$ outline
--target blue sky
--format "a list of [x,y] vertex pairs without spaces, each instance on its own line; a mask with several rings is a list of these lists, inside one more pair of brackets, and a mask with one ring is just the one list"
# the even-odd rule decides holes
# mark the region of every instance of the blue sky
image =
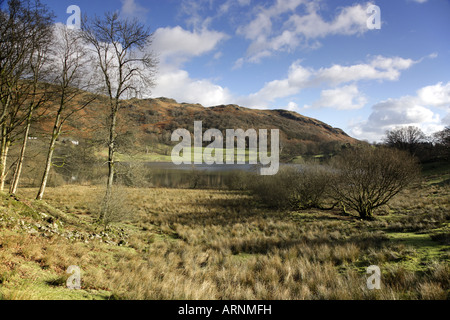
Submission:
[[[160,62],[156,87],[152,88],[151,97],[169,97],[181,102],[200,103],[206,106],[225,104],[238,104],[246,107],[262,109],[288,109],[343,129],[354,138],[378,141],[387,129],[414,124],[429,134],[442,129],[450,123],[450,0],[375,0],[371,1],[279,0],[262,1],[258,0],[113,0],[107,1],[87,0],[42,0],[57,14],[57,21],[65,23],[69,15],[65,12],[69,5],[79,5],[83,14],[100,15],[107,11],[119,11],[123,17],[136,17],[151,28],[154,33],[153,49],[159,56]],[[367,25],[368,16],[367,9],[370,5],[377,5],[381,11],[381,30],[370,30]]]

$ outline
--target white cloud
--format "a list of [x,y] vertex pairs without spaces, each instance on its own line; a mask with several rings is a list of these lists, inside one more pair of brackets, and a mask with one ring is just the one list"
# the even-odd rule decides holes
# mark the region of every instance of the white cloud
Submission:
[[289,102],[287,107],[286,109],[290,111],[298,111],[298,104],[294,102],[290,101],[292,102]]
[[336,89],[337,86],[344,84],[354,83],[365,80],[394,81],[399,79],[402,71],[409,68],[417,62],[415,61],[398,57],[389,57],[375,56],[368,63],[348,66],[336,65],[326,68],[315,69],[302,66],[299,60],[290,65],[287,78],[270,81],[259,91],[239,100],[243,104],[250,107],[264,107],[275,99],[288,97],[300,93],[302,89],[323,86],[329,86],[333,87],[334,91],[327,91],[323,92],[324,95],[318,103],[318,106],[333,102],[331,98],[334,94],[334,107],[339,109],[346,108],[356,108],[365,104],[365,100],[357,90],[356,86],[350,86],[341,88],[341,90]]
[[178,65],[188,60],[193,57],[200,56],[206,53],[213,51],[221,41],[227,39],[227,35],[221,32],[205,29],[190,31],[186,30],[179,26],[174,27],[159,28],[155,31],[152,49],[159,54],[162,61],[160,62],[165,63],[170,59],[170,63],[174,65]]
[[372,107],[373,111],[368,120],[357,123],[352,126],[351,134],[357,138],[364,139],[371,141],[380,141],[388,130],[391,130],[399,127],[414,126],[421,128],[425,134],[430,134],[443,129],[439,114],[435,113],[429,108],[419,105],[414,97],[404,97],[397,99],[390,99],[379,103]]
[[320,107],[334,108],[338,110],[350,110],[359,109],[365,106],[367,100],[359,91],[357,85],[350,85],[339,88],[322,91],[320,99],[312,104],[311,108],[322,108]]
[[[351,132],[356,138],[368,138],[377,141],[383,137],[386,131],[402,126],[416,126],[420,128],[427,134],[431,134],[442,129],[450,123],[450,81],[446,84],[440,83],[419,89],[416,96],[405,96],[395,99],[389,99],[376,104],[372,108],[372,112],[368,120],[353,124]],[[436,111],[432,107],[439,107],[448,113],[441,119],[441,115]]]
[[[259,6],[254,18],[248,23],[238,28],[236,33],[251,41],[247,51],[247,61],[257,63],[265,57],[269,56],[278,51],[292,51],[301,45],[308,45],[312,39],[323,38],[329,35],[356,35],[365,33],[368,30],[367,25],[367,14],[366,9],[369,4],[365,5],[358,4],[351,6],[342,8],[330,22],[323,19],[319,12],[320,7],[316,1],[296,0],[279,0],[268,7]],[[301,5],[304,9],[305,13],[301,15],[295,12]],[[315,47],[321,46],[316,40],[311,46]],[[280,18],[284,15],[288,15],[288,19]],[[278,21],[285,21],[280,27]]]
[[386,127],[402,125],[416,125],[422,123],[435,122],[440,121],[431,110],[419,104],[420,101],[414,97],[407,96],[397,99],[389,99],[372,106],[373,111],[368,120],[374,125],[381,127]]
[[263,108],[268,107],[268,104],[279,98],[282,98],[294,95],[300,92],[304,88],[308,87],[310,83],[313,71],[301,66],[299,60],[290,66],[288,73],[288,78],[279,80],[274,80],[266,83],[262,89],[257,92],[245,97],[239,97],[237,102],[248,107],[252,107]]
[[211,7],[211,0],[181,0],[181,1],[178,7],[179,15],[186,17],[186,22],[189,26],[193,26],[194,28],[205,27],[209,20],[203,17],[205,12]]
[[243,66],[244,62],[244,59],[242,58],[240,58],[236,60],[232,68],[232,70],[239,69]]
[[[155,31],[152,49],[159,55],[160,61],[160,66],[156,81],[156,85],[152,92],[152,97],[159,97],[163,96],[175,99],[180,102],[195,103],[199,103],[205,106],[210,106],[234,102],[228,89],[214,83],[209,79],[193,79],[186,70],[183,70],[182,65],[194,57],[198,57],[215,51],[220,43],[229,37],[226,34],[219,31],[209,30],[205,27],[191,31],[184,29],[179,26],[171,27],[160,28]],[[219,59],[222,54],[219,50],[213,54],[212,59]]]
[[148,9],[147,9],[139,4],[134,0],[121,0],[122,4],[122,7],[120,12],[122,16],[126,17],[130,17],[140,19],[145,19],[145,15],[148,13]]
[[[207,106],[230,103],[237,103],[247,107],[266,108],[277,99],[293,96],[299,93],[304,89],[325,86],[320,98],[310,106],[315,108],[326,107],[342,110],[358,109],[363,107],[367,101],[363,94],[358,90],[357,82],[367,80],[394,81],[399,79],[402,71],[407,69],[419,61],[397,57],[371,56],[367,62],[348,66],[336,65],[326,68],[315,69],[303,66],[300,60],[293,63],[290,67],[286,78],[274,80],[266,83],[259,91],[246,96],[236,97],[226,88],[215,84],[210,79],[192,79],[186,71],[181,69],[178,65],[163,63],[158,78],[158,85],[153,91],[153,96],[163,96],[172,97],[180,101],[191,102],[198,102]],[[184,30],[179,27],[159,29],[158,35],[161,39],[158,45],[163,51],[164,57],[185,59],[213,51],[223,37],[218,34],[205,32],[201,34]],[[197,46],[188,41],[183,43],[187,45],[175,46],[177,39],[191,37],[194,42],[198,41]],[[235,67],[239,67],[243,63],[242,59],[236,61]],[[200,43],[202,38],[207,39],[206,43]],[[167,32],[168,38],[163,38]],[[292,104],[287,108],[294,108]]]
[[319,69],[317,73],[317,80],[324,82],[328,82],[337,85],[351,81],[370,80],[388,80],[393,81],[398,80],[401,74],[400,71],[408,69],[418,61],[416,61],[399,57],[390,58],[381,56],[376,56],[369,63],[363,64],[358,64],[350,66],[333,65],[332,67]]
[[352,6],[343,8],[335,18],[334,20],[328,22],[323,19],[316,10],[310,12],[306,15],[301,16],[296,14],[291,16],[286,25],[294,31],[296,35],[302,35],[306,38],[322,38],[331,35],[350,35],[361,34],[367,31],[367,18],[366,7],[359,4]]
[[423,88],[418,91],[418,97],[422,100],[424,104],[432,106],[440,107],[444,107],[446,109],[450,111],[450,81],[445,85],[441,82],[437,84],[432,86],[428,86]]
[[266,14],[265,12],[261,12],[257,17],[244,27],[241,27],[237,29],[238,34],[241,34],[247,38],[252,40],[265,39],[264,34],[271,32],[272,28],[272,23],[270,15]]
[[222,104],[230,104],[233,102],[232,96],[228,89],[215,84],[209,80],[203,79],[192,79],[186,70],[165,70],[157,77],[157,84],[152,93],[152,97],[167,97],[172,98],[180,102],[195,103],[199,103],[205,106],[212,106]]

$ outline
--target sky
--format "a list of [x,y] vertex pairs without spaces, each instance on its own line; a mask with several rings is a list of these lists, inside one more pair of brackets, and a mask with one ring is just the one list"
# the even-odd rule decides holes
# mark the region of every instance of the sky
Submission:
[[[160,58],[155,87],[148,90],[148,97],[169,97],[181,102],[200,103],[206,107],[224,104],[234,104],[257,109],[286,109],[317,119],[343,130],[352,137],[370,142],[381,141],[386,131],[402,126],[419,126],[427,135],[441,130],[450,123],[450,0],[374,0],[370,1],[348,0],[164,0],[42,0],[56,15],[56,21],[65,23],[70,15],[66,9],[71,5],[77,5],[87,16],[102,15],[107,11],[118,11],[123,18],[136,18],[149,27],[153,34],[152,50]],[[368,10],[373,4],[379,8],[380,25],[376,25],[376,11]]]

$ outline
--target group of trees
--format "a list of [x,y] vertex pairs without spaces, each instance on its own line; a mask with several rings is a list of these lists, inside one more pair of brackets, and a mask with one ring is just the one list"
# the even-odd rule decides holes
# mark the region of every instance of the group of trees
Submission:
[[359,215],[361,219],[370,220],[374,218],[374,210],[386,204],[403,189],[417,178],[420,171],[417,160],[406,152],[392,148],[361,145],[346,149],[326,163],[307,163],[300,166],[283,167],[276,176],[252,177],[251,183],[241,184],[241,188],[249,190],[266,205],[280,209],[292,208],[297,209],[306,209],[311,208],[330,209],[339,205],[343,210],[350,209],[355,210]]
[[10,192],[15,193],[19,181],[31,123],[34,119],[37,110],[41,108],[50,97],[51,93],[43,83],[47,69],[47,53],[51,45],[52,33],[51,24],[53,17],[46,7],[37,2],[33,4],[11,0],[5,5],[1,0],[0,5],[0,113],[1,137],[0,144],[0,190],[4,191],[7,174],[7,167],[8,153],[11,146],[21,135],[23,140],[20,154],[13,175],[13,181],[10,186]]
[[387,132],[382,144],[353,146],[342,150],[337,155],[324,163],[304,164],[299,167],[291,167],[283,168],[278,175],[265,177],[251,177],[252,184],[245,184],[242,180],[238,181],[241,189],[248,189],[263,202],[269,206],[284,209],[288,207],[295,208],[323,208],[324,203],[327,199],[332,209],[339,204],[344,211],[351,209],[359,213],[361,219],[374,219],[374,210],[386,204],[403,189],[419,177],[420,169],[419,163],[431,161],[450,161],[450,126],[428,137],[417,127],[410,126],[395,129]]
[[390,147],[409,152],[412,155],[416,157],[422,162],[442,160],[450,160],[450,126],[446,127],[444,130],[437,132],[430,136],[425,135],[420,128],[413,126],[409,126],[407,127],[402,127],[387,131],[383,143]]
[[[108,175],[106,192],[100,217],[101,220],[107,213],[112,193],[117,135],[116,130],[118,113],[121,106],[121,99],[136,97],[144,87],[147,90],[152,87],[157,62],[150,50],[152,36],[149,30],[137,20],[121,19],[117,13],[105,13],[104,17],[84,17],[81,30],[73,29],[63,25],[54,23],[54,14],[38,0],[0,0],[0,190],[4,192],[7,175],[12,175],[9,192],[15,195],[19,182],[26,148],[32,124],[43,116],[53,118],[53,128],[50,133],[48,150],[37,199],[43,198],[57,141],[62,131],[64,123],[74,114],[90,105],[101,94],[107,97],[109,111],[104,114],[108,129]],[[15,165],[12,173],[8,172],[8,152],[12,144],[21,142],[20,155],[14,161]],[[86,89],[92,93],[86,95]]]

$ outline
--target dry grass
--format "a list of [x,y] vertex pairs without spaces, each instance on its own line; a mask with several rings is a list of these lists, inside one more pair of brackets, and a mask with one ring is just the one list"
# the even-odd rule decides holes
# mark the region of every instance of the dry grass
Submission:
[[[79,265],[83,271],[81,292],[89,297],[128,299],[421,299],[448,299],[450,277],[449,246],[430,239],[423,243],[420,237],[408,242],[393,238],[390,232],[400,230],[411,233],[415,231],[448,233],[448,187],[435,187],[410,189],[397,198],[377,221],[365,222],[338,212],[313,210],[298,212],[274,211],[260,206],[251,197],[234,192],[166,189],[128,189],[128,204],[137,210],[131,222],[115,226],[128,235],[126,248],[93,241],[87,243],[68,240],[57,236],[49,239],[0,228],[0,260],[5,262],[0,267],[3,297],[11,299],[48,298],[53,289],[58,297],[83,298],[81,293],[77,296],[70,295],[64,287],[64,272],[69,265]],[[70,186],[48,189],[47,200],[48,204],[88,224],[93,220],[89,203],[94,199],[102,196],[102,190],[95,187]],[[382,271],[382,290],[371,291],[366,288],[366,268],[372,264],[379,265]],[[28,296],[20,286],[29,285],[29,281],[47,284],[48,290],[40,289]],[[22,190],[21,197],[33,196],[35,189]]]

